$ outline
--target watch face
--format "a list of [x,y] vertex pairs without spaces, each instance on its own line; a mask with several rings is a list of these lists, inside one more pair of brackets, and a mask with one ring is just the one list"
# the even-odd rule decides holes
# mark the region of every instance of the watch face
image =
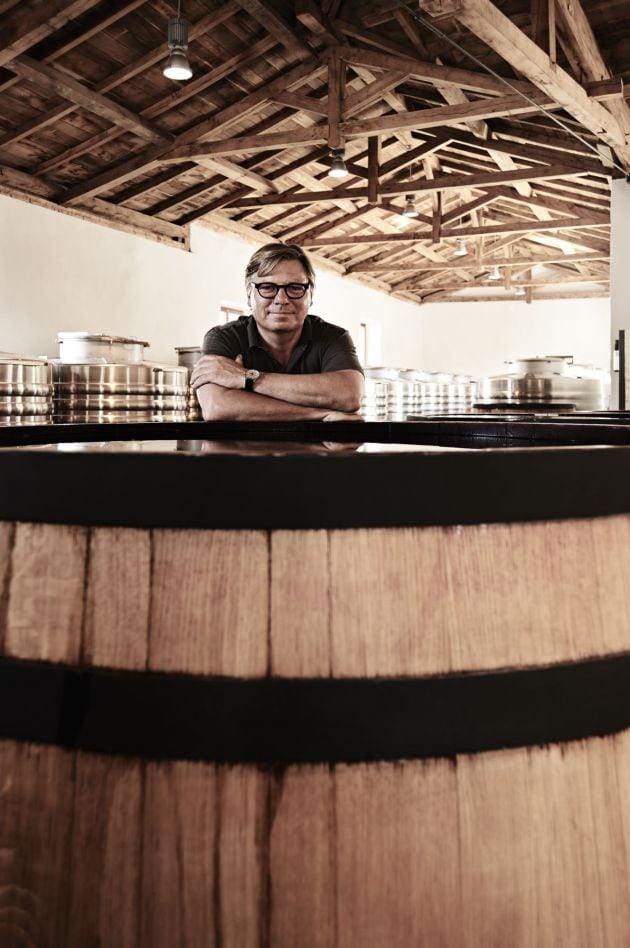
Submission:
[[258,378],[260,374],[258,370],[252,369],[248,369],[245,373],[245,378],[254,380]]

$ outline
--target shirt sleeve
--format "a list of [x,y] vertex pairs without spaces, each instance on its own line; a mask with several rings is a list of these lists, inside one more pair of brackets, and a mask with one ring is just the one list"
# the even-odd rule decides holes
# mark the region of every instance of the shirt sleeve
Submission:
[[237,355],[242,354],[242,350],[236,333],[230,332],[226,332],[225,328],[221,326],[215,326],[205,334],[202,346],[202,353],[205,355],[217,355],[235,359]]
[[363,369],[358,359],[355,346],[349,333],[344,330],[327,340],[322,352],[322,361],[321,372],[327,372],[351,369],[358,371],[363,375]]

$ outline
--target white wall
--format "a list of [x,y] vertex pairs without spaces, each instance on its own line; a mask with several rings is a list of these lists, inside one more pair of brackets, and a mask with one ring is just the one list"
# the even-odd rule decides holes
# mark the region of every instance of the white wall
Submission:
[[[11,198],[0,196],[0,350],[36,355],[57,356],[56,333],[60,331],[90,331],[133,336],[150,341],[149,359],[175,361],[174,347],[199,345],[206,330],[218,322],[222,301],[246,305],[242,272],[255,246],[230,235],[219,234],[202,227],[192,227],[190,253]],[[320,271],[312,311],[334,323],[347,327],[358,340],[361,322],[368,321],[376,327],[370,359],[373,364],[381,361],[379,328],[381,324],[389,335],[408,336],[412,326],[417,347],[417,306],[401,301],[391,300],[369,288]],[[409,356],[402,344],[395,357]]]
[[427,369],[472,374],[477,377],[498,374],[507,370],[503,362],[515,358],[542,355],[574,355],[574,361],[608,368],[609,359],[610,319],[610,300],[597,298],[582,300],[539,301],[528,305],[523,301],[457,304],[451,303],[429,304],[421,308],[420,320],[423,343],[423,367]]
[[[0,350],[56,356],[56,332],[85,330],[135,336],[152,343],[147,357],[155,361],[175,361],[174,347],[199,345],[206,329],[217,322],[222,301],[245,304],[241,275],[254,245],[229,235],[193,225],[190,253],[12,198],[0,196]],[[413,305],[393,298],[320,269],[312,312],[349,329],[358,343],[361,322],[368,322],[375,330],[368,363],[468,373],[477,376],[501,372],[505,359],[536,354],[573,354],[577,361],[606,365],[609,341],[609,305],[607,300],[541,302],[528,305],[522,302]]]

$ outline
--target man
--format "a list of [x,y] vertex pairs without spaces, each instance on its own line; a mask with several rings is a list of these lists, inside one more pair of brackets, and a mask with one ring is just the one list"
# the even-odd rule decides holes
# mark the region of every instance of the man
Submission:
[[308,313],[315,283],[314,270],[304,251],[299,246],[274,243],[265,245],[253,254],[247,266],[245,276],[246,294],[253,314],[209,330],[204,339],[202,357],[193,370],[191,381],[196,391],[204,420],[356,420],[363,390],[363,372],[350,336],[347,331]]

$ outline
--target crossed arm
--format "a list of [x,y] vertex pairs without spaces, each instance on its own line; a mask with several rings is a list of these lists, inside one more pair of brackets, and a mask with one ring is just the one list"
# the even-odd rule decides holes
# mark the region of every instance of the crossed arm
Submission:
[[306,375],[298,375],[263,372],[255,383],[255,391],[249,392],[244,389],[245,370],[240,355],[234,360],[224,356],[208,355],[201,358],[193,371],[191,381],[200,403],[204,420],[342,420],[347,419],[358,420],[354,415],[360,406],[364,380],[360,372],[350,369]]

